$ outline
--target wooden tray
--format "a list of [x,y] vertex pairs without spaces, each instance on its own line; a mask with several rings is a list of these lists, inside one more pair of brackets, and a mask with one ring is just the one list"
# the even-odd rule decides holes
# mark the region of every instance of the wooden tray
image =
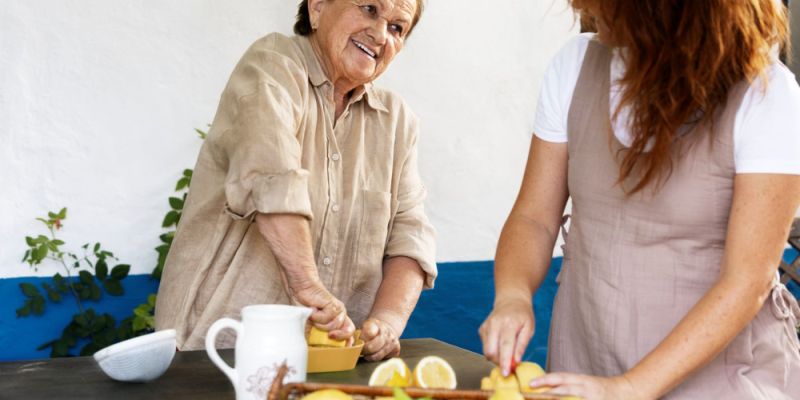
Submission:
[[[320,383],[295,383],[281,384],[287,371],[285,363],[278,370],[267,396],[267,400],[299,400],[305,395],[318,390],[329,389],[336,389],[359,398],[393,397],[394,387],[376,387],[360,385]],[[494,391],[470,390],[427,389],[417,388],[402,388],[412,398],[426,397],[434,399],[450,400],[454,399],[473,400],[485,400],[492,396]],[[523,393],[523,398],[530,400],[550,400],[575,399],[575,397],[544,394]]]

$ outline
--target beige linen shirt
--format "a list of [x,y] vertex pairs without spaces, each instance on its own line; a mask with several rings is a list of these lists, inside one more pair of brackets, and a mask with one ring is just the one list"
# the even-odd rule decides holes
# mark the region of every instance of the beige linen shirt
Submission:
[[[251,304],[290,303],[280,275],[280,268],[253,220],[257,213],[292,213],[306,216],[310,221],[313,249],[322,283],[345,304],[354,323],[359,326],[369,313],[382,278],[382,264],[385,257],[406,256],[416,260],[427,275],[425,285],[432,288],[436,275],[434,231],[423,210],[425,191],[417,170],[418,120],[399,96],[369,84],[356,90],[343,114],[336,121],[332,85],[325,75],[307,38],[271,34],[255,42],[238,63],[223,93],[213,124],[199,155],[180,224],[165,266],[156,306],[156,329],[177,329],[178,347],[183,350],[203,348],[206,331],[213,322],[222,317],[240,318],[241,307]],[[234,338],[223,332],[219,345],[231,347]]]

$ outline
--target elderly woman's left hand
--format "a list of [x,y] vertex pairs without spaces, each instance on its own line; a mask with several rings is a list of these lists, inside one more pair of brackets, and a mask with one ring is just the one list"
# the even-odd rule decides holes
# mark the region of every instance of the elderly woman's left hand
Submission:
[[537,387],[544,386],[553,388],[546,393],[552,394],[576,396],[580,397],[584,400],[627,400],[642,399],[643,397],[637,394],[632,384],[624,375],[611,377],[600,377],[567,373],[550,373],[529,382],[520,382],[520,384],[529,384],[533,387]]
[[396,356],[400,354],[400,347],[399,338],[394,328],[389,324],[377,318],[372,317],[363,322],[361,337],[365,342],[363,351],[368,361],[377,361]]

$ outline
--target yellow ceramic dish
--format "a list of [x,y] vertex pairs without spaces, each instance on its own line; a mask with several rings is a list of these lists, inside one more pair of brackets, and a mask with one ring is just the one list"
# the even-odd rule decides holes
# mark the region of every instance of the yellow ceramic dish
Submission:
[[307,373],[333,372],[351,370],[355,367],[364,345],[364,341],[359,337],[360,331],[357,331],[355,337],[356,339],[354,345],[349,347],[308,347],[308,354]]

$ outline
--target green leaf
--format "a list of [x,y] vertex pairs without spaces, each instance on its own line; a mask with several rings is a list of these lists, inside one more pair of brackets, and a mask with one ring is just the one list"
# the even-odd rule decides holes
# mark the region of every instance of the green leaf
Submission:
[[206,139],[207,134],[208,133],[199,129],[195,128],[195,132],[199,135],[201,139]]
[[[159,239],[166,245],[166,249],[169,249],[169,245],[173,242],[175,233],[176,232],[172,231],[167,233],[166,233],[159,236]],[[156,248],[157,251],[161,251],[159,250],[163,245]]]
[[53,275],[53,283],[58,291],[62,293],[66,293],[69,291],[69,287],[67,287],[67,283],[63,276],[62,275],[57,273],[58,274]]
[[57,239],[55,239],[51,242],[53,243],[57,246],[61,246],[61,245],[65,244],[65,242],[61,240]]
[[16,312],[17,318],[29,316],[32,310],[31,309],[31,305],[29,301],[26,301],[24,305],[16,310]]
[[[150,315],[149,311],[145,309],[143,309],[141,305],[135,309],[134,310],[134,315],[138,317],[145,318],[149,317]],[[143,306],[147,306],[146,304]]]
[[111,274],[111,278],[119,280],[123,279],[128,276],[129,271],[130,269],[130,265],[124,264],[119,264],[112,269]]
[[157,298],[157,295],[155,294],[150,294],[148,297],[148,304],[153,307],[155,306]]
[[73,318],[73,320],[77,325],[81,327],[85,327],[89,325],[89,317],[85,314],[87,313],[78,313],[80,314],[76,314]]
[[97,244],[96,242],[93,249],[93,253],[97,253],[100,249],[100,245],[101,246],[99,242]]
[[91,322],[91,326],[90,329],[92,333],[96,333],[100,332],[106,328],[106,320],[103,318],[96,318]]
[[132,328],[134,332],[137,332],[146,329],[147,326],[146,321],[144,318],[134,318]]
[[62,299],[62,297],[60,293],[54,290],[49,290],[47,293],[50,300],[57,303],[61,301]]
[[69,345],[64,341],[60,339],[55,341],[52,346],[51,357],[64,357],[68,355]]
[[44,297],[39,296],[31,299],[32,312],[36,315],[41,315],[44,313],[45,301]]
[[22,260],[22,262],[26,262],[29,258],[31,254],[31,250],[26,250],[26,251]]
[[182,178],[178,180],[175,189],[176,192],[188,187],[190,183],[190,179],[186,177],[182,177]]
[[59,218],[58,217],[58,215],[56,213],[52,212],[48,212],[48,216],[51,220]]
[[175,197],[169,197],[169,203],[171,208],[175,210],[182,210],[183,208],[184,203],[182,199]]
[[94,355],[94,353],[100,350],[100,346],[93,342],[90,342],[83,347],[80,352],[80,356],[84,357],[86,356],[90,356]]
[[162,227],[167,228],[177,223],[179,217],[177,212],[173,210],[174,211],[170,211],[166,214],[164,219],[162,223]]
[[67,216],[67,209],[68,208],[64,207],[59,212],[57,216],[58,219],[65,219]]
[[95,265],[95,275],[100,281],[105,280],[108,274],[108,266],[105,260],[103,259],[99,259]]
[[34,259],[40,261],[45,259],[48,253],[48,248],[46,244],[42,244],[33,252],[34,256]]
[[184,176],[191,179],[191,178],[193,174],[193,170],[191,169],[185,169],[183,172],[183,176]]
[[120,296],[125,293],[123,288],[118,280],[109,279],[103,282],[103,285],[107,293],[113,296]]
[[397,400],[412,400],[410,396],[408,396],[404,390],[398,387],[395,387],[393,391],[394,399]]
[[36,242],[33,237],[27,236],[26,235],[25,240],[27,245],[31,247],[35,247],[37,243]]
[[90,293],[90,298],[95,301],[101,300],[100,299],[102,295],[100,288],[97,284],[93,283],[89,285]]
[[89,285],[93,283],[94,279],[91,273],[85,270],[83,270],[79,272],[80,281],[85,284]]
[[37,297],[37,296],[41,297],[41,293],[35,285],[28,283],[20,283],[20,287],[24,295],[30,298]]

